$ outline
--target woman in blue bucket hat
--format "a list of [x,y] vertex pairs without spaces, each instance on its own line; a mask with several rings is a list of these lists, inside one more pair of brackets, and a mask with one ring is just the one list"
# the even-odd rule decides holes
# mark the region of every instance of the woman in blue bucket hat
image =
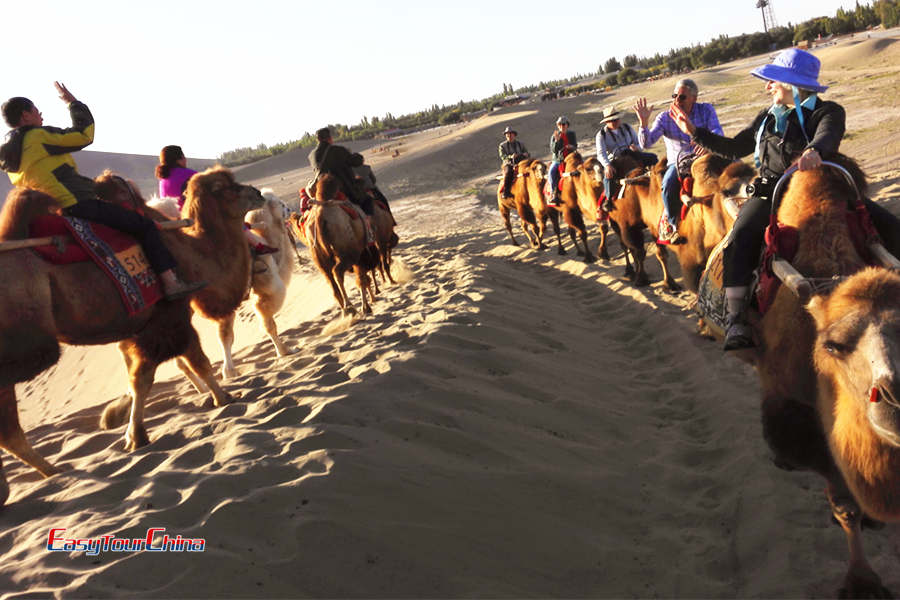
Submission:
[[[772,63],[755,68],[750,74],[766,81],[766,92],[772,99],[772,105],[760,112],[749,126],[731,138],[717,135],[702,127],[695,127],[683,111],[673,112],[674,121],[695,142],[713,152],[735,160],[753,153],[759,176],[748,189],[750,197],[742,208],[723,251],[723,279],[728,307],[728,321],[724,349],[731,350],[754,346],[745,311],[749,285],[758,262],[771,210],[771,196],[775,183],[795,161],[800,170],[814,169],[836,154],[845,131],[845,110],[835,102],[824,101],[817,95],[828,88],[818,82],[820,60],[808,52],[793,48],[780,52]],[[900,221],[884,208],[865,200],[874,225],[892,251],[900,229]]]

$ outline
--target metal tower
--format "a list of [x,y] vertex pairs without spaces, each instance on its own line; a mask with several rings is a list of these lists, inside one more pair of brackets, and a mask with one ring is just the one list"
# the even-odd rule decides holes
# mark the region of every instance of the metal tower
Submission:
[[768,30],[777,26],[771,4],[772,4],[772,0],[757,0],[756,7],[761,9],[763,18],[764,32],[768,33]]

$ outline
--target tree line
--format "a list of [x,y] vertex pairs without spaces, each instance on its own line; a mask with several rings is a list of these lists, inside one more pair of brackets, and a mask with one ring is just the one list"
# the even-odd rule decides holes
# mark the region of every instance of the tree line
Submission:
[[[799,24],[773,28],[767,33],[760,32],[732,37],[721,36],[705,44],[670,50],[666,55],[658,53],[651,57],[638,57],[633,54],[623,57],[621,63],[614,57],[607,60],[595,73],[574,75],[568,78],[537,83],[514,89],[512,84],[502,83],[502,92],[480,100],[461,101],[450,105],[432,105],[429,109],[397,117],[388,112],[382,117],[365,115],[357,125],[328,124],[335,141],[370,139],[393,130],[412,131],[459,122],[468,114],[493,109],[505,96],[526,94],[569,86],[568,93],[575,93],[599,87],[624,85],[667,73],[677,73],[714,65],[786,47],[822,36],[847,34],[880,25],[888,28],[900,25],[900,0],[876,0],[866,4],[857,3],[853,10],[838,9],[834,17],[818,17]],[[252,162],[297,148],[314,146],[317,138],[306,131],[299,139],[268,146],[262,143],[254,147],[237,148],[219,155],[219,161],[230,167]],[[605,74],[603,83],[581,83]]]

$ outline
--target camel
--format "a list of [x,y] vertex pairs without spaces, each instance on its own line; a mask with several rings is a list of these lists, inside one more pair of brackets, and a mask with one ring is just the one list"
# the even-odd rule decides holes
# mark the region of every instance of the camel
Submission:
[[[132,396],[116,411],[104,413],[104,422],[122,421],[129,416],[124,438],[126,450],[132,451],[150,442],[143,423],[143,409],[159,363],[178,356],[180,365],[208,385],[216,406],[227,404],[231,398],[216,382],[211,364],[201,348],[199,338],[191,323],[190,300],[161,301],[129,317],[110,279],[92,262],[58,265],[47,263],[28,249],[0,252],[0,269],[5,283],[0,290],[0,423],[0,447],[48,477],[60,471],[31,448],[19,423],[14,384],[29,380],[57,362],[60,354],[59,342],[76,345],[104,344],[118,341],[128,368]],[[195,177],[190,184],[188,214],[196,221],[190,229],[161,231],[163,239],[176,258],[182,275],[189,280],[206,280],[211,284],[196,294],[220,294],[243,275],[241,262],[231,263],[223,250],[228,240],[241,235],[243,213],[263,202],[256,189],[236,183],[230,172],[217,167]],[[12,190],[0,214],[0,240],[27,239],[29,222],[36,216],[49,212],[57,203],[50,197],[32,190]],[[0,488],[2,502],[9,496],[4,474]]]
[[510,218],[511,211],[515,210],[519,216],[520,224],[525,235],[532,247],[540,249],[545,248],[540,240],[535,214],[529,201],[529,195],[527,187],[527,179],[531,174],[529,168],[532,161],[525,159],[516,164],[516,177],[510,188],[513,198],[506,198],[503,193],[503,181],[498,182],[497,195],[498,208],[513,245],[519,245],[513,233]]
[[[782,224],[799,229],[798,251],[790,262],[803,276],[831,287],[835,275],[844,278],[833,290],[820,289],[804,308],[799,297],[784,285],[778,290],[773,304],[761,319],[754,319],[760,346],[743,358],[755,362],[762,386],[762,416],[764,436],[775,455],[775,464],[781,468],[813,470],[827,479],[827,494],[834,516],[847,536],[851,556],[841,595],[847,597],[889,597],[864,556],[860,529],[865,516],[884,521],[900,521],[900,282],[900,275],[882,267],[866,267],[852,242],[845,216],[849,200],[857,194],[843,177],[831,168],[795,172],[781,200],[778,218]],[[861,194],[865,189],[865,177],[854,161],[845,157],[835,160],[851,173]]]
[[[271,190],[266,189],[261,192],[266,201],[263,207],[249,211],[245,217],[245,221],[254,233],[264,239],[267,245],[278,249],[277,253],[258,256],[253,260],[250,284],[250,299],[256,314],[273,344],[279,357],[284,357],[297,351],[286,346],[280,339],[274,317],[283,305],[293,270],[294,248],[285,224],[286,207],[274,194]],[[224,380],[238,375],[233,363],[232,353],[235,313],[234,312],[221,323],[219,331],[224,358],[222,372]]]
[[[607,248],[607,238],[609,230],[609,222],[599,207],[600,199],[603,193],[603,164],[595,157],[590,157],[581,164],[574,164],[575,171],[572,175],[577,193],[578,202],[583,216],[588,220],[596,224],[600,237],[600,242],[597,253],[600,259],[608,262],[610,258]],[[640,165],[636,160],[630,158],[630,162],[622,166],[623,172],[627,172]],[[630,272],[632,268],[630,263],[628,250],[619,238],[624,252],[626,264],[626,272]]]
[[727,234],[735,220],[739,204],[746,199],[745,190],[756,174],[755,170],[745,163],[710,154],[696,159],[692,165],[693,191],[692,196],[686,203],[686,216],[679,222],[678,232],[687,242],[670,246],[680,264],[684,285],[692,292],[697,293],[700,277],[709,257],[715,247]]
[[[722,207],[725,202],[733,202],[743,194],[745,185],[753,176],[753,170],[741,163],[733,163],[727,159],[710,154],[696,160],[692,166],[694,181],[694,198],[702,201],[693,202],[679,225],[679,234],[687,242],[670,246],[654,243],[656,257],[662,267],[664,283],[670,291],[681,291],[681,287],[671,275],[667,262],[669,250],[674,252],[680,263],[686,286],[692,291],[696,291],[700,275],[712,249],[725,235],[733,220]],[[655,240],[658,235],[658,224],[662,212],[661,181],[668,161],[664,158],[644,176],[638,168],[628,173],[626,187],[610,213],[610,218],[624,245],[631,251],[634,262],[632,281],[635,286],[643,286],[649,283],[644,266],[646,255],[643,232],[646,227]]]
[[[386,282],[396,283],[391,273],[392,252],[400,240],[394,231],[395,225],[394,217],[386,205],[377,200],[373,200],[373,208],[372,225],[375,237],[375,241],[378,257],[377,271],[381,273]],[[376,294],[380,293],[374,271],[372,279]]]
[[544,194],[548,172],[547,166],[538,159],[528,159],[526,167],[528,172],[525,179],[528,198],[528,202],[534,215],[537,226],[538,248],[545,249],[546,247],[543,243],[548,218],[553,226],[557,241],[559,255],[567,255],[562,243],[559,222],[559,212],[547,204]]
[[369,273],[378,263],[376,252],[367,247],[364,225],[354,206],[347,200],[332,200],[339,190],[339,182],[328,173],[319,176],[315,186],[316,201],[304,220],[294,213],[291,218],[302,242],[308,247],[313,261],[331,285],[336,302],[345,316],[356,314],[344,287],[344,274],[353,269],[361,296],[363,314],[371,314],[372,310],[368,300],[368,295],[374,300]]
[[[571,152],[565,159],[561,167],[561,178],[562,184],[560,196],[561,205],[553,208],[561,213],[569,228],[569,234],[579,256],[583,256],[585,264],[597,261],[587,244],[587,231],[579,204],[578,191],[580,181],[587,177],[580,169],[584,161],[578,152]],[[581,242],[580,248],[576,237],[576,233]]]

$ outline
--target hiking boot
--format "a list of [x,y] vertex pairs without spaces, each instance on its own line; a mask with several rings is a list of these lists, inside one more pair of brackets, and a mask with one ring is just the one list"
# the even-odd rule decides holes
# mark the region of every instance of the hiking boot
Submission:
[[752,337],[752,331],[743,314],[728,315],[726,326],[726,333],[723,346],[723,351],[729,351],[756,347]]
[[181,299],[207,286],[209,284],[205,281],[199,281],[190,283],[177,279],[174,284],[163,284],[164,292],[166,299],[171,301]]
[[561,204],[560,198],[558,194],[555,194],[548,200],[547,205],[555,207],[559,207]]
[[682,244],[686,242],[686,238],[679,235],[676,227],[671,224],[664,216],[660,222],[659,226],[657,243],[663,245],[678,244]]
[[615,210],[615,206],[613,202],[608,198],[604,198],[604,200],[601,205],[601,210],[605,211],[605,212],[609,213]]

